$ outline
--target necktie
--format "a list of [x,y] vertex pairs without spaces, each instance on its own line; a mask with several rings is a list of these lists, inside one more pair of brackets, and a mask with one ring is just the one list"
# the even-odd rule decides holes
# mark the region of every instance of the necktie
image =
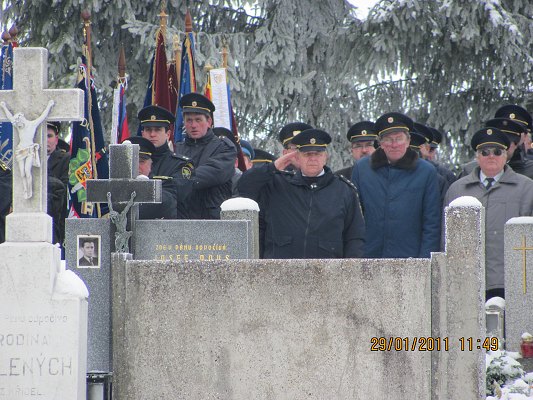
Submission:
[[485,186],[488,191],[492,186],[493,186],[495,179],[493,178],[486,178],[486,182],[487,182]]

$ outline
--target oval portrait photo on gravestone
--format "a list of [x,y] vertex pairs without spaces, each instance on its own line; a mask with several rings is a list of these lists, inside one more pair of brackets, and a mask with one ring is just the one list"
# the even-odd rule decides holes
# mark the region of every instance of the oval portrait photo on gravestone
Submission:
[[77,258],[78,259],[77,264],[77,268],[100,268],[100,250],[101,252],[100,243],[100,235],[78,235],[77,238],[78,249]]

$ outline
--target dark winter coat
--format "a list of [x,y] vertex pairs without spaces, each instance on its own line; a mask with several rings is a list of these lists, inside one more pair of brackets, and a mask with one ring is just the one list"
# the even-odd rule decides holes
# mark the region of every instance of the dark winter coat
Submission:
[[403,158],[393,165],[389,164],[383,149],[378,149],[369,157],[364,157],[355,164],[352,179],[359,191],[366,222],[366,234],[365,257],[374,258],[405,258],[410,257],[425,258],[430,257],[430,253],[440,251],[440,202],[437,171],[431,164],[424,160],[419,159],[415,151],[409,148]]
[[469,175],[458,180],[450,186],[445,198],[445,206],[460,196],[472,196],[478,199],[485,208],[485,262],[486,290],[504,288],[504,230],[505,224],[510,218],[522,216],[533,216],[533,181],[525,176],[516,173],[509,167],[505,166],[504,174],[488,191],[479,180],[479,167],[475,168]]
[[226,138],[216,136],[210,128],[206,135],[199,139],[192,139],[188,137],[182,142],[176,144],[175,152],[191,159],[195,167],[195,171],[191,179],[192,185],[192,193],[187,202],[188,219],[220,219],[220,205],[232,196],[232,180],[235,170],[235,162],[237,155],[234,145]]
[[48,158],[48,175],[56,178],[60,180],[67,187],[69,178],[68,174],[70,158],[70,154],[60,149],[57,149],[52,152]]
[[237,184],[240,195],[257,201],[264,213],[265,232],[264,251],[264,258],[353,258],[362,256],[365,229],[364,222],[356,189],[350,182],[334,175],[329,168],[325,167],[325,174],[311,183],[298,172],[276,171],[275,164],[271,163],[245,171]]
[[167,144],[156,149],[152,156],[152,167],[150,178],[158,179],[162,180],[162,204],[141,204],[139,210],[140,219],[182,219],[187,218],[186,202],[192,190],[192,183],[190,180],[194,170],[191,160],[186,157],[180,156],[171,152]]

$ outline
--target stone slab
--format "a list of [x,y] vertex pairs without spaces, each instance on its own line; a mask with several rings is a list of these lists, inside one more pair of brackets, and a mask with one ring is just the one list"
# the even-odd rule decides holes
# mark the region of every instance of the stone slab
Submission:
[[[60,262],[60,249],[48,243],[6,243],[0,245],[0,308],[0,398],[12,400],[35,398],[46,400],[73,399],[85,400],[87,320],[87,299],[67,293],[72,287],[72,276],[62,270]],[[61,293],[59,287],[68,291]],[[60,278],[66,275],[64,282]]]
[[208,399],[389,399],[430,399],[430,351],[380,351],[379,338],[407,338],[431,336],[430,260],[240,260],[209,262],[191,262],[123,261],[113,264],[114,338],[114,389],[116,397],[130,400],[183,398]]
[[[67,268],[75,272],[86,284],[90,294],[88,308],[88,350],[87,371],[112,371],[111,328],[111,262],[110,257],[114,240],[111,240],[111,225],[109,219],[66,219],[65,255]],[[79,267],[78,260],[81,256],[79,249],[79,239],[94,238],[99,245],[97,251],[99,262],[98,267]]]
[[248,259],[253,257],[254,249],[250,234],[252,227],[251,221],[237,220],[137,220],[133,237],[135,245],[133,258],[141,260],[149,260],[172,261],[178,260],[189,261],[198,260],[202,261],[240,259]]
[[520,351],[521,335],[525,332],[533,333],[533,217],[510,218],[505,227],[505,322],[506,350],[511,351]]

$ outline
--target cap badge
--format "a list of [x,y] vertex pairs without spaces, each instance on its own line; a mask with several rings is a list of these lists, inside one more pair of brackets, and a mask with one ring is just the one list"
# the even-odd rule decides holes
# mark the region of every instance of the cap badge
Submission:
[[515,119],[516,117],[517,116],[513,113],[511,113],[510,116],[511,119]]
[[316,139],[315,138],[311,138],[310,140],[310,144],[315,144],[316,143]]
[[156,120],[156,116],[155,115],[151,115],[150,119],[152,120]]
[[389,122],[387,123],[393,123],[394,122],[394,118],[393,117],[389,117],[387,121]]
[[363,135],[367,135],[367,131],[366,130],[362,130],[361,133]]
[[193,107],[196,107],[197,106],[197,102],[195,101],[193,101],[192,104]]
[[300,133],[302,132],[299,130],[295,131],[293,131],[293,137],[299,134]]
[[492,135],[493,132],[492,129],[488,129],[487,132],[488,135]]

